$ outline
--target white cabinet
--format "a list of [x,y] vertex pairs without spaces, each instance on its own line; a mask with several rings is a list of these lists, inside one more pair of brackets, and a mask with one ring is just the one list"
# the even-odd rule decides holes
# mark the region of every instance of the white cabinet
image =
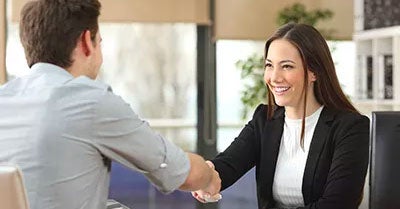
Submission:
[[[355,31],[353,36],[356,46],[356,78],[355,76],[356,92],[355,97],[353,100],[358,108],[363,112],[368,112],[376,110],[400,110],[400,25],[364,30],[365,20],[365,11],[364,6],[366,5],[363,0],[355,0]],[[395,9],[400,9],[400,5]]]

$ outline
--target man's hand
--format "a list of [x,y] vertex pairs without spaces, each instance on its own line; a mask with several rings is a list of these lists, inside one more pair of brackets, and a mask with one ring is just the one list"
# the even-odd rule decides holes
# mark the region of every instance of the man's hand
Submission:
[[213,169],[213,175],[211,180],[208,186],[205,188],[201,190],[194,191],[192,192],[192,196],[199,201],[203,203],[212,202],[216,202],[222,198],[221,194],[219,192],[221,188],[221,180],[217,171],[215,171],[215,167],[213,163],[210,161],[206,161],[207,165],[212,169]]

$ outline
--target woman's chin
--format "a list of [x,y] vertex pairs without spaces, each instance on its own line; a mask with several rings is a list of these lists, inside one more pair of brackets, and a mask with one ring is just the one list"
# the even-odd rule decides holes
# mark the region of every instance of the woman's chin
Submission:
[[287,105],[287,102],[281,99],[277,99],[275,96],[275,101],[276,105],[281,106],[282,106],[282,107]]

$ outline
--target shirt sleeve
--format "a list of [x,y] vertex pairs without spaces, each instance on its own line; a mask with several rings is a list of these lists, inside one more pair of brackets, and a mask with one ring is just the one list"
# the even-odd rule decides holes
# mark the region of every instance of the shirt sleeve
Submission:
[[112,160],[116,161],[131,169],[138,171],[144,174],[155,187],[162,192],[166,193],[171,192],[183,184],[189,174],[190,164],[187,154],[181,149],[155,132],[150,128],[148,123],[140,119],[133,111],[129,105],[119,97],[108,91],[100,100],[96,109],[92,132],[94,144],[101,153]]

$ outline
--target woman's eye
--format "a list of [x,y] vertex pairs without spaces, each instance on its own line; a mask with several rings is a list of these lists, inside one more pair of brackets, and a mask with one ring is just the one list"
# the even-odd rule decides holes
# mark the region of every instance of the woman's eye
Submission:
[[266,63],[265,66],[265,68],[272,68],[272,64],[270,63]]
[[283,65],[282,68],[285,69],[292,69],[294,67],[290,65]]

